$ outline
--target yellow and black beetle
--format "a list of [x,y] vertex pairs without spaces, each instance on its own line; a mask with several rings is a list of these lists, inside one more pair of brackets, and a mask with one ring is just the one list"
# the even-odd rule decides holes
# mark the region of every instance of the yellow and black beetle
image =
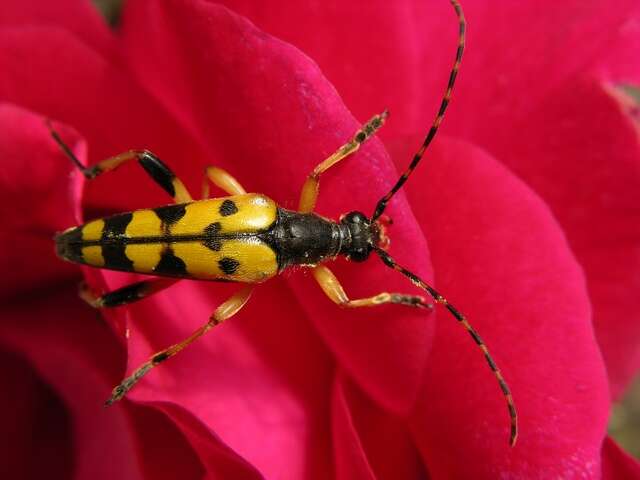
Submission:
[[[216,167],[207,167],[203,190],[203,200],[194,201],[183,184],[159,158],[149,151],[129,151],[103,161],[92,167],[84,167],[51,127],[53,138],[89,180],[135,159],[156,183],[174,198],[175,204],[114,215],[71,228],[57,235],[55,239],[57,254],[63,259],[96,267],[155,275],[161,278],[142,281],[99,296],[84,287],[81,297],[96,308],[120,306],[142,299],[171,285],[182,278],[238,282],[247,284],[215,310],[208,322],[183,341],[155,354],[113,390],[108,405],[120,399],[152,368],[176,354],[216,325],[237,313],[248,300],[254,285],[265,281],[293,265],[308,266],[325,294],[338,305],[345,307],[363,307],[392,303],[419,308],[432,308],[421,296],[384,292],[371,297],[353,300],[349,299],[336,277],[323,263],[340,255],[357,262],[365,261],[374,251],[386,265],[406,276],[414,285],[428,293],[436,303],[442,304],[462,324],[482,351],[506,398],[511,422],[510,444],[514,446],[517,436],[517,416],[510,390],[484,343],[462,314],[434,289],[411,272],[397,264],[387,252],[386,226],[390,222],[383,214],[389,200],[401,188],[420,161],[439,128],[450,99],[464,49],[466,23],[458,0],[450,0],[459,19],[459,42],[454,63],[439,111],[425,140],[407,169],[388,193],[380,199],[371,218],[355,210],[346,214],[336,222],[313,213],[318,193],[319,178],[326,170],[353,153],[384,124],[388,112],[375,116],[344,145],[315,168],[304,183],[297,212],[283,209],[265,195],[246,192],[230,174]],[[209,199],[209,181],[228,193],[230,197]]]

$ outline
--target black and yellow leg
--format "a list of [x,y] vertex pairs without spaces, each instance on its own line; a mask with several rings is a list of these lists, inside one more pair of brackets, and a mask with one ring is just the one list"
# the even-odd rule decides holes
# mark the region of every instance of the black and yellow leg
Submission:
[[209,198],[210,191],[209,190],[209,181],[222,190],[231,195],[238,195],[245,194],[246,192],[239,182],[231,175],[226,171],[220,168],[213,166],[208,166],[205,170],[205,175],[202,187],[202,198],[204,199]]
[[111,397],[104,403],[108,406],[119,400],[147,373],[154,367],[172,357],[210,330],[210,329],[236,314],[247,302],[253,290],[253,286],[246,286],[237,292],[215,310],[207,323],[198,329],[187,338],[181,342],[154,354],[151,358],[132,373],[132,375],[124,379],[118,386],[113,389]]
[[319,189],[319,178],[321,174],[340,161],[358,150],[362,144],[376,132],[384,123],[389,113],[385,110],[384,112],[371,118],[353,137],[350,141],[342,146],[332,155],[315,167],[304,183],[299,202],[299,211],[305,213],[313,211],[315,207]]
[[129,304],[150,296],[171,286],[180,279],[171,278],[155,278],[134,283],[104,294],[100,296],[95,294],[85,282],[81,283],[79,291],[79,296],[92,307],[97,308],[109,308]]
[[419,308],[431,309],[432,305],[425,301],[424,297],[404,294],[383,292],[370,297],[353,300],[349,299],[340,283],[333,273],[325,265],[318,265],[312,269],[314,277],[326,295],[335,303],[340,306],[353,308],[362,307],[371,307],[390,303]]
[[81,171],[86,178],[90,180],[95,178],[104,173],[114,170],[126,162],[136,159],[141,166],[157,184],[167,192],[173,198],[176,203],[184,203],[192,201],[191,196],[182,182],[157,156],[146,150],[131,150],[106,159],[90,167],[85,167],[77,158],[66,144],[62,140],[59,135],[49,123],[49,128],[52,136],[64,152]]

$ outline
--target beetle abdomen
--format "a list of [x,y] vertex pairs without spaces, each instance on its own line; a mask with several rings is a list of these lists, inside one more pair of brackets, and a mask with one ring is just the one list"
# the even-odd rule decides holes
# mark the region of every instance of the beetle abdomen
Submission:
[[247,194],[130,212],[92,221],[59,234],[56,238],[56,249],[59,256],[70,261],[113,270],[130,271],[148,274],[209,280],[227,280],[253,283],[264,281],[277,273],[278,266],[274,250],[259,238],[259,234],[269,230],[275,224],[277,217],[277,208],[274,202],[263,195]]

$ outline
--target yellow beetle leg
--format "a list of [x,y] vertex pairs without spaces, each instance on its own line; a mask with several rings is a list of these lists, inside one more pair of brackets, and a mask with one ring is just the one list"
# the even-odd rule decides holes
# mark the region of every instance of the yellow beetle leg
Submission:
[[83,166],[68,146],[64,143],[59,135],[49,123],[49,128],[52,136],[63,151],[81,171],[89,181],[104,173],[114,170],[126,162],[137,159],[141,166],[158,185],[171,195],[176,203],[186,203],[192,201],[191,196],[182,182],[156,155],[146,150],[130,150],[104,160],[90,167]]
[[313,211],[317,200],[319,188],[319,178],[321,174],[340,161],[358,150],[362,144],[376,132],[383,124],[389,113],[385,110],[384,112],[371,118],[361,129],[357,131],[351,140],[342,146],[333,154],[315,167],[304,183],[299,202],[299,211],[305,213]]
[[170,278],[154,278],[148,280],[140,281],[106,293],[100,296],[95,294],[86,283],[82,282],[79,289],[79,296],[92,307],[97,308],[109,308],[129,304],[150,296],[171,286],[180,279]]
[[340,306],[353,308],[362,307],[371,307],[390,303],[403,305],[412,307],[432,309],[434,307],[421,296],[417,296],[404,294],[383,292],[373,296],[365,298],[350,300],[335,275],[325,265],[318,265],[312,269],[314,277],[326,295],[335,303]]
[[217,308],[211,316],[208,322],[193,333],[187,338],[181,342],[174,345],[153,355],[150,360],[142,365],[132,373],[132,375],[124,379],[118,386],[113,389],[111,397],[106,402],[106,406],[110,405],[119,400],[150,370],[162,362],[172,357],[210,330],[212,328],[235,314],[246,304],[253,290],[254,286],[245,286]]
[[220,168],[213,166],[209,166],[205,168],[205,176],[203,180],[202,191],[202,198],[205,199],[209,198],[209,181],[224,191],[231,195],[239,195],[247,193],[236,179],[226,171]]

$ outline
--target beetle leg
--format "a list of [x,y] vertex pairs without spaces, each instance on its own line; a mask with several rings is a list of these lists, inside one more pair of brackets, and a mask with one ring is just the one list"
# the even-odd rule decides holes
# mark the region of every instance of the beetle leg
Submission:
[[219,306],[210,317],[209,321],[190,335],[188,338],[161,351],[156,353],[145,363],[138,368],[128,377],[123,380],[118,386],[113,389],[111,397],[104,404],[108,406],[119,400],[147,373],[154,367],[172,357],[210,330],[212,328],[235,314],[246,304],[254,287],[250,285],[243,288]]
[[191,196],[182,182],[156,155],[149,151],[145,150],[130,150],[104,160],[90,167],[84,166],[73,153],[49,123],[50,133],[63,151],[80,170],[87,179],[91,180],[104,173],[114,170],[126,162],[137,159],[140,165],[157,184],[173,197],[175,203],[186,203],[192,201]]
[[371,118],[361,129],[357,131],[351,140],[342,146],[333,154],[315,167],[304,183],[299,202],[299,211],[305,213],[313,211],[317,200],[319,188],[319,178],[321,174],[340,161],[358,150],[362,144],[376,132],[384,123],[389,113],[385,110],[384,112]]
[[247,193],[236,179],[226,171],[218,167],[212,166],[205,167],[205,176],[203,180],[202,191],[202,198],[205,199],[209,198],[209,181],[224,191],[231,195],[239,195]]
[[314,277],[326,295],[335,303],[340,306],[353,308],[362,307],[371,307],[390,303],[419,308],[431,309],[434,307],[421,296],[383,292],[370,297],[352,300],[348,298],[342,286],[330,269],[323,265],[317,265],[312,271]]
[[93,292],[87,284],[83,282],[80,284],[79,295],[86,303],[95,308],[107,308],[125,305],[132,303],[152,295],[169,287],[180,280],[176,278],[154,278],[130,284],[115,290],[106,293],[100,296]]

